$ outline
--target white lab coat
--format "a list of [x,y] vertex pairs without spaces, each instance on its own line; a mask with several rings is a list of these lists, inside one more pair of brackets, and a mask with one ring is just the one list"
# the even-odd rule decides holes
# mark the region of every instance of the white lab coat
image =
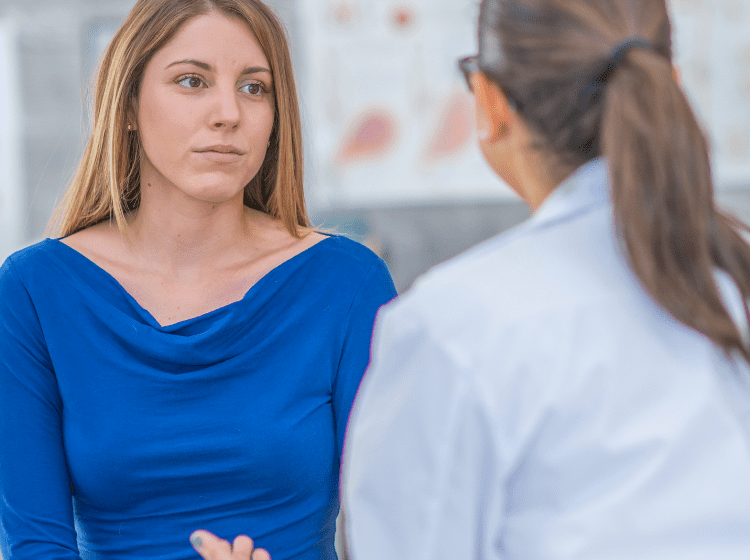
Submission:
[[[628,266],[614,231],[605,160],[599,159],[583,167],[557,189],[527,222],[430,271],[408,293],[381,310],[376,325],[372,361],[356,401],[346,441],[343,486],[348,542],[352,560],[494,560],[750,560],[750,456],[748,368],[738,360],[729,360],[703,336],[676,321],[649,298]],[[727,274],[717,273],[717,281],[736,319],[746,331],[740,294]]]

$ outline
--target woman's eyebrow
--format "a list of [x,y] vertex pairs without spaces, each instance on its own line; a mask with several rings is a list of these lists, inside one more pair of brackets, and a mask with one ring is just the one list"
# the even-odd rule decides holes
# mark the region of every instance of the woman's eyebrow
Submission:
[[[189,59],[184,59],[186,60],[181,60],[170,63],[165,69],[167,69],[173,66],[181,64],[188,64],[196,66],[203,69],[207,71],[212,71],[212,67],[208,64],[197,60]],[[239,75],[253,74],[257,73],[264,72],[271,74],[270,69],[263,67],[248,67],[243,70]]]
[[210,71],[211,67],[209,64],[195,60],[189,59],[184,59],[186,60],[181,60],[170,63],[165,69],[167,69],[173,66],[181,64],[190,64],[196,66],[205,70]]

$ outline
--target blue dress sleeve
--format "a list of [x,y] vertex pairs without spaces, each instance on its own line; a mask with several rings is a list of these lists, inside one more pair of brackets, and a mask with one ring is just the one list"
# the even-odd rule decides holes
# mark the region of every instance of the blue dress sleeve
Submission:
[[369,269],[353,300],[348,314],[341,356],[333,386],[333,403],[339,458],[342,454],[345,432],[352,405],[361,380],[370,361],[370,348],[374,322],[378,309],[396,296],[396,290],[390,274],[384,262],[378,258]]
[[52,365],[33,301],[10,258],[0,269],[0,552],[5,560],[79,560],[74,524],[70,481],[63,447],[62,426],[62,403]]

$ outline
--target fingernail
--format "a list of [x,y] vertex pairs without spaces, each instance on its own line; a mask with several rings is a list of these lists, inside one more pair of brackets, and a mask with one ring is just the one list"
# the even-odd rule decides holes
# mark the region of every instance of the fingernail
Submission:
[[190,540],[191,544],[196,548],[198,548],[202,547],[203,543],[202,537],[198,536],[200,535],[195,534],[191,535]]

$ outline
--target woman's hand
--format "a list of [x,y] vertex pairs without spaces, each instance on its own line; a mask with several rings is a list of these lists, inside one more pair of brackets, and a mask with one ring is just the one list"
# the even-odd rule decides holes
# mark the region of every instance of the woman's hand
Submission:
[[263,549],[255,549],[252,539],[245,535],[241,535],[235,538],[233,544],[206,531],[201,530],[193,533],[190,537],[190,542],[198,553],[206,560],[271,560],[269,553]]

